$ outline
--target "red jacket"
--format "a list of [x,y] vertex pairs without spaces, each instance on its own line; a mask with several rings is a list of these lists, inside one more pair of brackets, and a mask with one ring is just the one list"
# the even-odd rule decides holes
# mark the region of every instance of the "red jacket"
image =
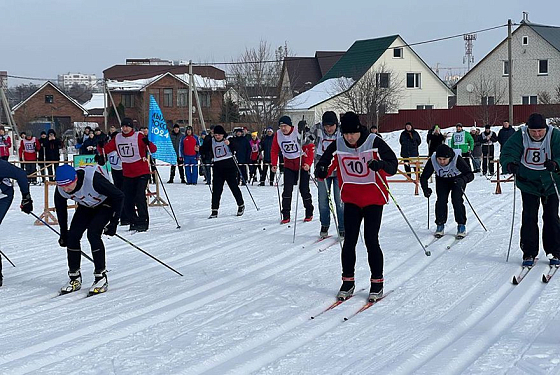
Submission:
[[10,156],[10,149],[12,145],[11,138],[7,135],[3,135],[5,136],[0,136],[0,157]]
[[[154,153],[157,149],[156,145],[149,141],[148,148],[142,140],[145,136],[140,132],[131,131],[129,134],[121,134],[125,137],[130,137],[136,135],[137,139],[140,156],[142,159],[132,163],[128,163],[122,160],[122,166],[123,176],[131,178],[138,177],[143,175],[150,174],[150,168],[147,161],[147,154],[146,149],[149,149],[150,153]],[[98,152],[100,153],[105,152],[105,154],[109,154],[110,152],[117,151],[115,139],[117,138],[113,137],[102,149],[98,145]]]
[[[24,142],[23,138],[20,142],[19,155],[20,160],[29,161],[36,161],[38,160],[37,153],[40,149],[41,147],[39,141],[34,137],[31,138],[35,140],[34,145],[34,149],[32,150],[25,150]],[[26,137],[26,141],[31,141],[27,139]]]
[[[313,165],[314,155],[314,146],[313,142],[308,144],[304,144],[302,148],[304,153],[303,158],[301,162],[301,167],[305,164],[311,167]],[[276,132],[272,143],[271,154],[271,162],[273,166],[278,166],[278,157],[281,152],[278,141]],[[295,171],[299,170],[300,166],[300,157],[291,159],[284,158],[284,167]],[[292,129],[289,134],[294,131],[294,127]]]

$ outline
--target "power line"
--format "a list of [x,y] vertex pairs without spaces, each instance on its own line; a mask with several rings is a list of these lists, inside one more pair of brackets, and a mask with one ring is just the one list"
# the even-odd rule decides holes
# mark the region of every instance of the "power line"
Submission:
[[[456,38],[463,38],[463,35],[467,34],[487,32],[508,26],[506,24],[499,25],[483,29],[431,39],[413,43],[407,43],[400,46],[396,46],[388,48],[381,48],[365,50],[362,50],[358,53],[363,54],[364,52],[369,53],[384,51],[388,49],[393,49],[416,46],[421,45],[444,41]],[[205,66],[224,65],[228,66],[271,63],[280,63],[285,60],[276,60],[248,61],[214,62],[193,63],[194,66]],[[8,78],[23,79],[33,81],[55,81],[59,78],[54,79],[46,78],[31,77],[12,75],[7,75]],[[156,69],[149,73],[153,74],[163,74],[168,72],[170,65],[164,65],[161,69],[162,70]],[[140,76],[144,76],[148,73],[142,72],[144,73],[130,74],[123,76],[118,76],[114,78],[126,79]],[[328,55],[331,57],[347,55],[352,55],[346,51],[336,54]],[[310,57],[290,57],[290,61],[294,61],[307,59]],[[104,81],[104,78],[100,78],[96,81],[100,82]],[[513,25],[517,26],[520,24],[514,23]],[[172,67],[177,67],[177,65],[172,65]]]

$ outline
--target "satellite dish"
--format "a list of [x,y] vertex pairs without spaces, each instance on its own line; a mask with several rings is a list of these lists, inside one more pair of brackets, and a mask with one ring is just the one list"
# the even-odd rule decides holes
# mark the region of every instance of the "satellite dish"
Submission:
[[472,84],[467,84],[466,87],[466,91],[470,93],[472,93],[474,90],[474,85]]
[[197,107],[193,105],[192,108],[192,113],[195,114],[197,110],[196,108]]

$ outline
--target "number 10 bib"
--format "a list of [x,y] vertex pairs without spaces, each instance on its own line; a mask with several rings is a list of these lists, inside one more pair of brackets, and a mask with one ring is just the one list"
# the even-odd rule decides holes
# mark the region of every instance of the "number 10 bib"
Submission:
[[376,182],[375,172],[369,169],[367,163],[374,158],[374,152],[373,145],[376,135],[374,134],[370,134],[364,143],[359,148],[352,148],[348,147],[341,135],[337,139],[337,150],[338,166],[343,185],[347,183],[354,184],[375,184]]

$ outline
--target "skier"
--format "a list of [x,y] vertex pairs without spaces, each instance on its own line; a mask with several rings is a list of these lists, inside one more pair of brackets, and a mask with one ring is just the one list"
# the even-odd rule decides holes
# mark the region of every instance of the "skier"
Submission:
[[542,233],[543,245],[545,252],[549,258],[551,266],[560,266],[560,220],[558,214],[559,200],[557,188],[560,184],[559,166],[560,162],[560,131],[549,125],[541,114],[533,113],[524,125],[510,137],[501,150],[500,161],[502,167],[510,173],[516,176],[516,186],[521,190],[522,202],[522,222],[520,236],[520,246],[523,253],[523,266],[532,267],[539,252],[538,223],[538,215],[540,203],[543,207],[543,229]]
[[482,171],[485,176],[488,172],[492,176],[494,173],[494,162],[493,164],[494,156],[494,143],[497,142],[497,137],[495,133],[491,129],[491,125],[485,125],[485,131],[481,134],[482,146],[482,153],[483,157],[482,162]]
[[[334,199],[338,221],[338,235],[342,240],[345,234],[344,227],[344,221],[343,204],[340,198],[340,191],[337,177],[334,172],[323,181],[318,183],[318,198],[321,227],[319,236],[322,238],[327,238],[331,219],[330,214],[330,192],[333,192]],[[325,151],[331,143],[335,142],[339,135],[339,130],[338,128],[339,122],[335,112],[331,111],[327,111],[323,114],[321,123],[316,124],[312,132],[314,139],[314,143],[316,152],[315,157],[315,163],[318,163]]]
[[[351,297],[355,289],[354,273],[356,258],[356,248],[362,219],[364,222],[364,231],[365,241],[368,253],[368,261],[371,273],[369,301],[375,301],[383,296],[383,253],[380,247],[378,238],[384,204],[388,202],[388,192],[386,188],[386,176],[393,175],[397,172],[398,161],[393,151],[381,138],[367,130],[360,122],[359,117],[353,112],[346,112],[341,119],[341,136],[327,148],[318,163],[315,172],[317,178],[324,179],[336,168],[341,194],[341,198],[344,203],[344,219],[346,234],[341,256],[342,264],[342,285],[337,295],[338,300],[344,300]],[[380,177],[384,182],[379,181]]]
[[[22,201],[20,207],[22,211],[28,214],[33,211],[33,202],[29,190],[29,184],[26,173],[21,169],[16,167],[3,159],[0,159],[0,224],[1,224],[13,200],[14,192],[13,186],[10,179],[16,179],[22,196]],[[0,257],[0,287],[3,283],[1,255]]]
[[305,137],[305,121],[298,122],[298,129],[294,129],[290,116],[282,116],[279,120],[279,129],[275,135],[271,150],[272,172],[276,172],[278,163],[278,157],[280,152],[283,156],[284,160],[284,187],[282,195],[282,217],[281,224],[286,224],[290,222],[290,216],[293,186],[298,182],[298,177],[300,174],[299,188],[305,209],[305,215],[304,222],[310,222],[313,218],[313,207],[311,194],[309,188],[309,169],[313,162],[314,154],[314,144],[308,139],[302,142],[302,137]]
[[437,148],[435,153],[428,159],[420,178],[421,186],[425,197],[429,198],[433,192],[428,186],[428,180],[434,172],[436,176],[436,192],[437,196],[436,207],[436,231],[434,235],[439,238],[444,235],[444,226],[447,220],[448,211],[447,207],[449,194],[451,191],[451,198],[454,211],[455,220],[458,224],[456,237],[459,239],[466,237],[466,212],[463,200],[463,196],[466,185],[474,179],[474,175],[466,162],[460,155],[460,149],[453,150],[449,146],[442,144]]
[[150,168],[147,161],[147,154],[156,152],[157,148],[143,133],[133,131],[133,121],[129,118],[124,118],[121,123],[121,128],[122,132],[118,134],[105,145],[98,143],[98,149],[104,151],[107,155],[116,150],[122,162],[123,178],[123,191],[125,195],[125,200],[124,204],[125,216],[130,222],[130,230],[134,230],[140,232],[147,231],[149,226],[149,217],[147,203],[145,194],[150,174]]
[[[23,164],[23,168],[26,172],[28,176],[37,172],[37,165],[36,163],[38,159],[37,154],[40,149],[40,142],[35,138],[29,130],[28,132],[24,133],[20,143],[19,154],[20,161],[26,161],[27,163]],[[35,184],[36,182],[36,177],[28,177],[29,182]]]
[[235,151],[235,146],[228,140],[224,138],[227,134],[222,125],[216,125],[213,131],[213,136],[206,137],[202,146],[200,146],[200,153],[207,159],[213,158],[213,169],[211,214],[208,219],[217,218],[220,201],[223,190],[224,183],[227,183],[238,205],[237,216],[242,216],[245,208],[243,197],[238,185],[237,177],[239,173],[238,169],[233,159],[233,151]]
[[185,135],[181,139],[179,145],[179,156],[183,159],[184,167],[186,178],[186,185],[196,185],[198,178],[198,166],[199,152],[198,137],[193,134],[193,130],[192,126],[187,126],[185,131]]
[[452,135],[450,143],[451,148],[461,150],[461,156],[467,163],[470,166],[471,151],[473,150],[474,146],[474,140],[469,132],[464,131],[462,123],[456,123],[456,131]]
[[[56,168],[56,179],[57,187],[54,198],[57,216],[60,227],[59,246],[67,248],[67,255],[69,282],[61,288],[60,294],[67,294],[81,289],[82,280],[80,268],[81,258],[81,252],[80,241],[84,232],[88,230],[87,237],[90,244],[94,263],[94,282],[89,291],[89,295],[106,292],[108,285],[105,254],[105,248],[101,238],[103,232],[111,237],[115,235],[123,205],[124,197],[123,193],[112,184],[105,176],[100,166],[96,165],[87,165],[77,170],[66,164]],[[67,204],[68,199],[74,200],[78,205],[72,219],[69,230],[67,226],[68,217]]]

